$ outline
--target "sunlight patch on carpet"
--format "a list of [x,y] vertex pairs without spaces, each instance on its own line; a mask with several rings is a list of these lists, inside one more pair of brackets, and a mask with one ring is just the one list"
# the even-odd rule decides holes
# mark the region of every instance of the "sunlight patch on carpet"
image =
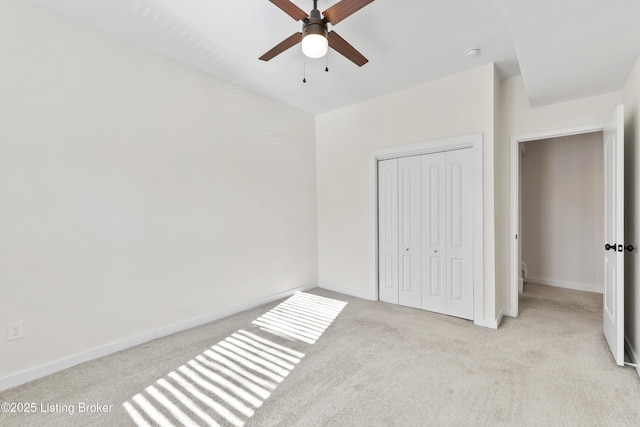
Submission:
[[310,294],[299,293],[291,297],[254,321],[253,324],[268,332],[311,344],[315,343],[346,305],[345,302],[330,299]]
[[292,296],[252,322],[254,326],[251,331],[240,329],[146,388],[123,404],[132,421],[139,427],[155,425],[163,427],[180,426],[228,426],[241,427],[248,421],[277,387],[302,360],[305,354],[287,345],[313,344],[318,340],[348,303],[306,293],[297,293]]

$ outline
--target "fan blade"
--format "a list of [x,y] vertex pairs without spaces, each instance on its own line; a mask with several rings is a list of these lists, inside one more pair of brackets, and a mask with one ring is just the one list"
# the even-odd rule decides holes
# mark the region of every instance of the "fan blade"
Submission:
[[366,58],[351,45],[334,31],[330,31],[327,36],[329,46],[353,62],[360,67],[367,63],[368,59]]
[[264,61],[268,61],[286,50],[302,41],[302,33],[298,32],[290,36],[281,42],[273,48],[261,56],[259,59]]
[[362,8],[375,0],[343,0],[326,9],[323,13],[323,16],[333,25],[335,25],[349,16]]
[[294,20],[299,21],[308,18],[308,14],[290,1],[288,0],[268,0],[270,1],[294,19]]

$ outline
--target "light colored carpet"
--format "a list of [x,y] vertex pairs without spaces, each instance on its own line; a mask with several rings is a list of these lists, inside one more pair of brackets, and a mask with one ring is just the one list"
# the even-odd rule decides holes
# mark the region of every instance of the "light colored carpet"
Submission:
[[[498,331],[476,327],[468,321],[383,303],[366,301],[319,289],[310,293],[346,302],[346,306],[314,344],[273,335],[270,339],[305,355],[251,417],[243,419],[247,426],[394,426],[459,425],[551,425],[640,426],[640,380],[634,369],[616,367],[602,334],[602,295],[528,284],[520,302],[520,315],[518,319],[506,318]],[[225,319],[90,362],[0,394],[0,402],[27,402],[74,405],[83,402],[114,406],[107,414],[38,413],[26,415],[0,413],[0,426],[120,426],[135,425],[122,405],[168,374],[241,329],[267,338],[252,322],[276,306],[272,303]]]

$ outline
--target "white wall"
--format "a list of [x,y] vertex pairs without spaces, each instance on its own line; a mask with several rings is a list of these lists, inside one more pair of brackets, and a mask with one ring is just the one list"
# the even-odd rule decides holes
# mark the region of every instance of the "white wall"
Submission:
[[483,67],[369,101],[317,116],[316,122],[317,142],[318,238],[318,262],[320,286],[367,298],[373,298],[375,287],[372,252],[375,244],[371,230],[370,166],[369,162],[371,151],[383,148],[479,132],[484,133],[484,247],[485,317],[493,322],[495,311],[493,221],[493,153],[495,73],[493,65]]
[[625,267],[625,338],[630,348],[636,363],[640,362],[640,266],[639,262],[640,252],[640,223],[639,219],[640,211],[640,151],[637,146],[640,142],[640,57],[634,67],[623,89],[623,94],[625,110],[625,244],[633,244],[638,250],[631,253],[626,252]]
[[509,265],[510,225],[510,170],[511,166],[510,151],[511,138],[514,136],[604,122],[608,120],[616,105],[622,102],[621,92],[600,95],[536,108],[530,108],[524,84],[521,77],[517,76],[501,82],[500,102],[500,127],[496,130],[495,153],[496,157],[495,168],[496,193],[495,216],[496,227],[495,234],[496,258],[496,306],[497,310],[506,309],[509,304]]
[[544,284],[602,293],[604,276],[602,263],[604,211],[603,190],[603,151],[602,132],[591,133],[524,143],[524,152],[521,159],[522,193],[522,259],[527,266],[528,282]]
[[9,342],[0,337],[0,378],[145,333],[299,287],[317,284],[317,263],[314,117],[211,77],[200,72],[84,28],[25,2],[0,0],[0,50],[2,57],[0,95],[0,331],[9,321],[24,320],[25,339]]

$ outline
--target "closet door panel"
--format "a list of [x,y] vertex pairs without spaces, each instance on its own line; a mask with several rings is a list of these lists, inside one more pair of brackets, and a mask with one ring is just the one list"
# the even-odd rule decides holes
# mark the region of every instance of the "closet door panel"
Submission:
[[379,297],[381,301],[398,304],[398,281],[399,277],[398,260],[398,176],[398,159],[391,159],[378,162],[378,233],[379,287]]
[[421,187],[420,172],[420,157],[408,157],[398,159],[398,181],[399,255],[399,305],[421,308],[421,250],[420,241],[421,235],[420,212]]
[[380,161],[378,165],[378,219],[379,299],[383,301],[427,310],[473,320],[473,234],[471,189],[472,179],[472,149],[462,149],[445,152]]
[[473,319],[473,240],[472,217],[472,194],[471,190],[472,174],[472,153],[470,149],[450,151],[446,153],[446,244],[447,286],[447,314],[468,319]]
[[445,230],[446,221],[445,172],[445,153],[439,153],[421,156],[421,177],[422,207],[421,212],[422,234],[422,309],[446,314],[446,307],[447,293],[445,280],[446,276],[446,235]]

